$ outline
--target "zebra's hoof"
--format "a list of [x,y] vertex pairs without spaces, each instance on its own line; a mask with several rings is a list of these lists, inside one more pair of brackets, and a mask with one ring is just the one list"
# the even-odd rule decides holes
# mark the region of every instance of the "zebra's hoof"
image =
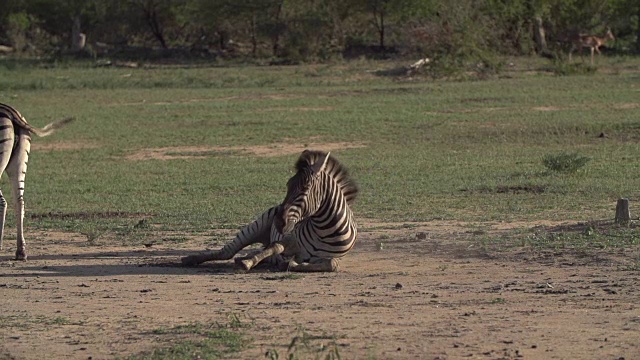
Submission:
[[295,260],[291,260],[287,263],[287,267],[286,270],[289,271],[296,271],[300,266]]
[[238,262],[241,267],[246,271],[249,271],[253,266],[254,265],[252,260],[250,259],[246,259]]
[[16,252],[15,259],[15,260],[20,261],[25,261],[27,260],[27,256],[26,253],[20,253]]

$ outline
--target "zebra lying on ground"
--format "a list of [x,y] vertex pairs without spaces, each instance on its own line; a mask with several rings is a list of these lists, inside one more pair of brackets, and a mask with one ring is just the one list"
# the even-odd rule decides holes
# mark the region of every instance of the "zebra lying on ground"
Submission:
[[357,235],[357,228],[350,206],[356,198],[358,188],[349,176],[348,172],[335,158],[324,152],[305,150],[299,158],[295,166],[297,173],[287,182],[287,193],[282,204],[270,208],[253,222],[242,229],[231,243],[224,246],[221,250],[184,257],[182,263],[190,266],[213,260],[229,260],[242,249],[251,244],[262,243],[266,248],[248,256],[234,259],[247,271],[269,257],[282,269],[293,271],[337,271],[339,267],[339,258],[343,257],[354,245]]
[[[24,210],[24,186],[28,160],[30,150],[31,132],[42,137],[50,135],[56,129],[70,122],[73,118],[68,118],[55,123],[51,123],[42,128],[36,128],[27,123],[26,119],[13,107],[0,103],[0,176],[5,169],[10,179],[15,205],[17,228],[17,249],[15,254],[16,260],[26,260],[27,256],[23,232]],[[7,203],[1,191],[0,192],[0,249],[2,249],[2,244]]]

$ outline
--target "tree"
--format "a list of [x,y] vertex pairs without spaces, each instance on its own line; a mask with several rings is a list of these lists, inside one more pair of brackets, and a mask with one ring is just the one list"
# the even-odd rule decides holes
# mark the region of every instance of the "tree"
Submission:
[[134,9],[139,13],[153,36],[160,44],[162,48],[168,48],[168,36],[169,32],[173,32],[173,38],[178,37],[188,20],[183,18],[183,22],[179,21],[183,12],[187,11],[189,2],[186,0],[129,0]]

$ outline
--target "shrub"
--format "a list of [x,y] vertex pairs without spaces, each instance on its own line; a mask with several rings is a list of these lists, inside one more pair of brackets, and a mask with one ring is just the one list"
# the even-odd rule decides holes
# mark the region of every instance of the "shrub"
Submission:
[[582,75],[591,75],[596,73],[598,67],[582,62],[581,63],[575,62],[571,63],[565,60],[564,56],[557,56],[551,61],[549,66],[544,69],[555,74],[559,76]]
[[548,154],[543,157],[543,163],[545,167],[549,170],[553,172],[568,173],[574,173],[586,165],[591,159],[587,157],[579,155],[575,153],[565,153],[563,152],[558,154]]

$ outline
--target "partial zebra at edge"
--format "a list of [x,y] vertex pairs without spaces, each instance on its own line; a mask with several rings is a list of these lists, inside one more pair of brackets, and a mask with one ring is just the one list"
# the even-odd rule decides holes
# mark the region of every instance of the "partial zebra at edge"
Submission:
[[[0,174],[6,171],[11,183],[12,191],[15,201],[16,222],[17,230],[17,247],[15,255],[16,260],[27,260],[26,244],[23,233],[24,219],[24,196],[25,182],[28,160],[31,149],[31,132],[41,137],[50,135],[56,130],[73,121],[72,117],[48,124],[42,128],[32,127],[16,109],[8,105],[0,103]],[[3,243],[7,203],[0,190],[0,251]]]

